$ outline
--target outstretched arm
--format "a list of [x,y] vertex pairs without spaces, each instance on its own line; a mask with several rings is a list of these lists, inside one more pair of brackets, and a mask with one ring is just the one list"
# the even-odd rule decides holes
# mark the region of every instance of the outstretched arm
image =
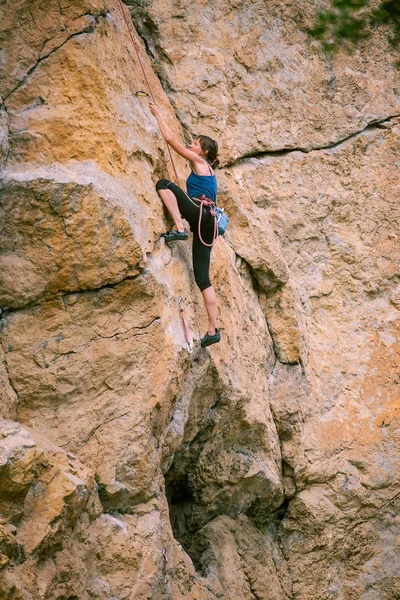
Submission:
[[201,164],[205,163],[204,159],[202,159],[199,155],[185,147],[184,145],[174,138],[173,133],[165,121],[163,116],[160,110],[154,103],[150,102],[149,104],[151,112],[156,118],[162,135],[166,142],[179,154],[183,157],[190,161],[192,165]]

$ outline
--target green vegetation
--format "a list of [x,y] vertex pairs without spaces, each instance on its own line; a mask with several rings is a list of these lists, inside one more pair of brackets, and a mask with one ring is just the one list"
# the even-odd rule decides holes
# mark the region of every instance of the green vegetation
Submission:
[[331,0],[328,7],[318,13],[314,25],[309,32],[312,37],[321,41],[323,48],[329,53],[333,52],[344,45],[350,48],[371,36],[373,30],[380,26],[385,26],[391,44],[395,50],[400,50],[400,0],[384,0],[377,5],[369,0]]
[[105,484],[101,482],[100,476],[97,474],[95,474],[94,478],[97,485],[97,489],[99,498],[102,504],[103,504],[107,497],[107,488]]

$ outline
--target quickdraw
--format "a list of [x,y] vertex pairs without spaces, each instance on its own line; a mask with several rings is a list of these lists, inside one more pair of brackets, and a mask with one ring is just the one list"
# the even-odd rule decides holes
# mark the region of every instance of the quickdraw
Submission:
[[137,90],[135,93],[135,96],[138,97],[150,97],[150,95],[146,92],[141,90]]
[[[219,236],[218,227],[218,221],[215,202],[204,196],[195,199],[201,204],[199,206],[200,212],[199,216],[198,231],[199,238],[205,246],[212,247],[215,243]],[[129,20],[126,15],[125,10],[128,10],[121,0],[119,0],[119,3],[124,20],[137,56],[138,61],[141,67],[145,81],[147,85],[149,92],[138,90],[135,92],[135,96],[140,97],[151,97],[152,101],[155,103],[154,97],[140,54],[138,45],[132,32],[132,26],[130,16],[129,14]],[[201,225],[203,208],[210,207],[210,215],[214,217],[214,225],[213,238],[211,244],[205,242],[202,237],[201,232]],[[170,148],[167,142],[165,142],[175,177],[176,182],[179,187],[179,180],[177,172]],[[197,206],[189,196],[188,197],[191,202]]]
[[179,295],[178,302],[183,330],[185,339],[188,351],[191,352],[191,348],[187,329],[184,317],[183,298]]

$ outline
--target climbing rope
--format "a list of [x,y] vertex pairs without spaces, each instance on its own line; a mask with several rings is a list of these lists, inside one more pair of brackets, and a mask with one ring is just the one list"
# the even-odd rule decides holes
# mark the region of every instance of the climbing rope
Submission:
[[122,14],[128,31],[134,48],[140,65],[143,73],[143,75],[150,93],[150,96],[155,104],[155,99],[151,89],[151,87],[146,74],[143,62],[141,58],[138,46],[136,41],[132,32],[130,18],[128,20],[125,13],[126,6],[123,4],[122,0],[118,0],[120,5]]
[[[126,16],[125,9],[128,10],[121,0],[119,0],[119,3],[124,20],[128,31],[140,65],[143,73],[144,78],[150,94],[153,103],[156,103],[144,66],[143,62],[141,58],[139,48],[132,31],[131,19],[130,14],[128,20]],[[169,156],[173,169],[175,176],[175,181],[179,187],[179,179],[177,173],[176,167],[168,144],[164,140]],[[136,77],[133,66],[132,67],[136,80]]]
[[[219,236],[218,221],[215,209],[216,209],[216,205],[214,201],[204,196],[204,195],[198,198],[191,198],[187,193],[182,190],[190,202],[199,209],[198,234],[199,238],[203,245],[210,247],[214,245],[217,240]],[[206,243],[203,239],[201,232],[201,226],[203,210],[204,207],[210,207],[210,214],[214,219],[214,225],[212,243],[210,244]],[[195,203],[198,202],[199,204]]]
[[[210,247],[214,245],[218,238],[218,228],[217,217],[215,209],[215,202],[203,196],[196,199],[200,202],[200,208],[198,226],[198,234],[199,238],[203,245]],[[204,241],[201,235],[201,225],[203,210],[204,207],[210,207],[210,214],[214,219],[214,226],[212,242],[209,244]]]
[[[134,36],[132,29],[131,17],[129,14],[129,20],[126,15],[125,10],[128,10],[122,1],[123,0],[119,0],[119,3],[125,24],[128,31],[139,63],[149,92],[149,94],[143,91],[139,90],[136,91],[135,95],[139,97],[141,96],[145,97],[149,95],[155,104],[155,99],[140,53],[139,48]],[[179,296],[178,301],[183,331],[186,344],[188,351],[191,352],[190,342],[184,317],[183,298]],[[177,185],[179,186],[179,179],[172,155],[168,144],[164,140],[174,172]],[[167,563],[166,548],[163,548],[163,556],[165,564]],[[134,67],[132,66],[133,74],[136,81],[137,79]]]

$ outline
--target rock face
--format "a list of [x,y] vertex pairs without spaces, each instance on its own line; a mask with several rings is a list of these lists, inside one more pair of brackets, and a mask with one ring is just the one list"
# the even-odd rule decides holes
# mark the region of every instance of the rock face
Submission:
[[399,76],[388,56],[390,49],[384,36],[377,32],[373,39],[351,59],[341,54],[334,62],[326,60],[316,44],[308,39],[306,30],[313,22],[318,6],[308,0],[291,1],[269,0],[267,4],[263,0],[241,1],[221,0],[213,3],[203,0],[199,3],[174,1],[167,3],[157,0],[145,0],[141,2],[128,1],[136,24],[146,39],[150,50],[160,65],[159,70],[182,124],[192,134],[203,129],[213,132],[220,141],[226,162],[262,152],[301,149],[307,151],[336,143],[362,129],[369,124],[399,113]]
[[[2,43],[0,137],[1,164],[0,345],[0,598],[17,600],[146,600],[393,600],[400,596],[398,541],[400,535],[399,394],[399,202],[400,72],[394,68],[384,30],[351,57],[341,53],[328,61],[304,33],[317,9],[312,2],[162,2],[76,1],[6,1],[2,6],[0,39]],[[202,351],[198,340],[207,325],[204,308],[192,274],[190,243],[167,246],[159,237],[169,222],[153,186],[159,177],[172,177],[168,155],[145,99],[133,94],[147,85],[123,15],[127,18],[153,93],[174,131],[185,139],[199,131],[219,138],[223,166],[218,172],[220,204],[229,211],[229,229],[212,252],[212,280],[218,296],[222,343]],[[191,348],[185,343],[178,301],[182,297]],[[175,162],[182,183],[188,169],[179,158]]]

